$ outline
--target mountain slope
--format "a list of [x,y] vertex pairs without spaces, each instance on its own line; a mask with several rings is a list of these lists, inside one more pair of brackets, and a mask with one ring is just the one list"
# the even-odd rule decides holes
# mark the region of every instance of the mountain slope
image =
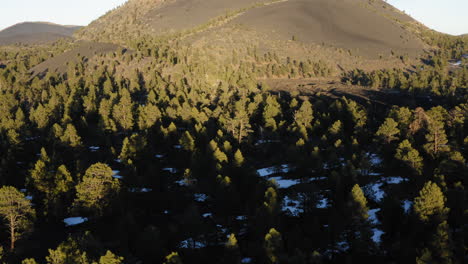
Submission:
[[370,46],[374,50],[400,49],[405,52],[419,51],[424,47],[415,35],[404,29],[394,21],[412,22],[412,19],[380,0],[373,1],[351,0],[298,0],[266,1],[244,0],[235,1],[221,0],[177,0],[173,1],[153,0],[131,0],[126,4],[92,23],[77,34],[80,38],[99,40],[116,40],[121,38],[123,32],[128,36],[135,34],[160,35],[179,32],[205,24],[214,19],[228,14],[235,18],[229,25],[243,25],[260,32],[270,34],[273,38],[290,39],[293,35],[303,42],[325,43],[344,48],[364,49]]
[[14,25],[1,31],[0,32],[0,45],[5,45],[17,43],[30,44],[34,44],[49,43],[61,38],[71,38],[74,32],[82,27],[79,26],[66,26],[60,25],[44,22],[27,22]]

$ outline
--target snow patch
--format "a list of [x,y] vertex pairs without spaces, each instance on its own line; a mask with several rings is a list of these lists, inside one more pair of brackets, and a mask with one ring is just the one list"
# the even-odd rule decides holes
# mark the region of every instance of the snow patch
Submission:
[[403,208],[405,213],[408,214],[410,211],[413,205],[413,202],[408,200],[404,200],[403,203]]
[[255,146],[258,146],[263,144],[272,143],[278,143],[281,141],[277,140],[258,140],[255,144]]
[[156,153],[155,158],[161,159],[165,157],[165,155],[163,154],[157,154]]
[[100,147],[96,146],[90,146],[89,149],[91,152],[96,152],[100,150]]
[[204,202],[208,199],[208,195],[200,193],[196,193],[198,194],[194,194],[195,201],[200,202]]
[[202,215],[204,219],[205,218],[211,218],[212,217],[212,213],[206,213]]
[[376,225],[380,224],[380,222],[377,217],[377,213],[382,209],[378,208],[376,209],[372,209],[368,211],[369,218],[367,219],[369,219],[371,224]]
[[300,214],[304,212],[302,208],[301,209],[301,204],[299,200],[290,198],[289,196],[285,196],[283,200],[282,207],[282,211],[292,216],[298,217]]
[[117,175],[121,172],[118,170],[114,170],[112,171],[113,175],[112,177],[118,179],[123,179],[123,176],[119,175]]
[[177,169],[175,168],[164,168],[161,170],[166,171],[170,173],[173,174],[177,173]]
[[283,177],[273,177],[269,179],[271,180],[275,180],[280,189],[286,189],[291,187],[292,186],[296,185],[300,183],[300,180],[286,179],[281,178]]
[[247,220],[247,216],[246,216],[240,215],[242,216],[237,216],[236,219],[238,221],[246,221]]
[[316,207],[317,208],[321,209],[328,208],[329,206],[329,202],[328,198],[324,197],[322,198],[317,202]]
[[244,258],[241,260],[241,263],[245,264],[252,263],[253,259],[252,261],[252,258],[248,257]]
[[152,191],[152,189],[150,188],[129,188],[129,192],[136,193],[147,193]]
[[379,166],[381,165],[383,161],[381,157],[377,154],[373,153],[367,153],[367,155],[369,159],[370,164],[375,167],[375,166]]
[[290,165],[288,164],[282,164],[284,165],[270,167],[266,168],[258,169],[257,172],[258,173],[260,177],[265,177],[278,173],[288,173],[290,170]]
[[385,195],[385,191],[382,188],[384,184],[400,184],[400,183],[408,181],[409,180],[401,177],[384,177],[386,178],[382,178],[377,181],[373,183],[368,184],[363,188],[366,195],[368,195],[377,202],[381,202]]
[[71,217],[63,220],[66,226],[73,226],[81,224],[89,220],[87,219],[89,218],[81,217]]
[[180,241],[179,248],[189,248],[198,249],[205,248],[206,246],[206,244],[202,242],[194,240],[193,238],[189,238],[185,240],[181,242]]
[[373,228],[372,230],[373,234],[372,239],[374,242],[378,244],[381,243],[381,238],[384,233],[383,231],[377,228]]

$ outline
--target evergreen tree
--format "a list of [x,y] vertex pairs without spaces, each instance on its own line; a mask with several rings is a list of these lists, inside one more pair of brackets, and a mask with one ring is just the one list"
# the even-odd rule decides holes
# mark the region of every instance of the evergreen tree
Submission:
[[66,130],[65,130],[63,134],[60,138],[61,142],[72,147],[76,147],[81,145],[81,138],[78,134],[75,128],[72,124],[67,124]]
[[119,264],[123,263],[124,258],[123,257],[119,257],[114,254],[110,251],[108,250],[104,256],[100,257],[99,262],[93,264]]
[[447,137],[445,133],[444,126],[443,122],[434,119],[429,121],[428,126],[428,131],[426,135],[427,144],[424,145],[425,151],[435,157],[441,152],[445,152],[449,151],[449,147],[447,145],[447,141],[448,143]]
[[19,191],[15,188],[10,186],[4,186],[0,188],[0,214],[6,223],[9,229],[8,231],[10,234],[10,249],[13,251],[15,247],[15,243],[21,236],[21,235],[31,227],[32,221],[35,215],[35,212],[31,205],[30,201],[25,198],[24,194]]
[[172,252],[172,253],[165,257],[165,261],[164,264],[183,264],[183,263],[177,252]]
[[113,118],[118,125],[124,130],[127,131],[132,129],[133,125],[133,105],[130,94],[127,89],[123,89],[121,95],[119,102],[113,106],[112,110],[112,114]]
[[103,211],[111,202],[119,190],[120,186],[119,180],[112,177],[113,175],[112,169],[107,165],[102,163],[96,163],[88,168],[81,182],[76,187],[77,192],[74,204],[77,208],[81,208],[96,215],[101,215]]
[[418,151],[412,147],[411,143],[407,140],[403,140],[399,145],[396,152],[395,157],[397,159],[405,163],[406,164],[414,171],[418,174],[422,174],[423,164],[423,160]]
[[275,229],[271,228],[267,234],[265,236],[264,242],[264,246],[266,253],[266,255],[270,263],[274,264],[275,263],[280,263],[280,255],[283,245],[281,234]]
[[234,164],[236,167],[240,167],[242,166],[244,162],[244,158],[242,153],[239,148],[235,153],[234,156]]
[[195,148],[195,141],[191,135],[188,131],[185,131],[182,136],[180,140],[179,139],[179,144],[186,150],[190,152],[194,152]]
[[415,198],[414,205],[414,211],[420,220],[426,222],[430,220],[434,216],[438,216],[444,218],[448,212],[450,210],[444,206],[446,200],[439,186],[431,181],[427,182],[419,193],[419,196]]
[[398,137],[396,137],[400,132],[398,128],[398,123],[396,122],[391,118],[387,118],[384,123],[380,126],[376,134],[376,135],[380,137],[388,144],[393,141],[398,139]]
[[307,128],[311,127],[313,119],[313,111],[312,104],[308,101],[310,100],[305,100],[302,104],[300,108],[295,112],[294,117],[295,122],[299,125]]
[[352,187],[351,194],[350,193],[351,199],[350,199],[352,214],[354,219],[358,222],[362,222],[368,219],[369,215],[368,214],[367,199],[366,199],[362,190],[358,184],[357,184]]

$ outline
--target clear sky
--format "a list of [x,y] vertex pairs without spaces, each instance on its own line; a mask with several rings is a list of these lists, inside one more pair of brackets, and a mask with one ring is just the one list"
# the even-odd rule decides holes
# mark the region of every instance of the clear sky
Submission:
[[0,30],[20,22],[31,21],[38,21],[51,22],[66,25],[87,25],[92,21],[103,15],[108,11],[126,2],[126,0],[0,0]]
[[[85,25],[104,14],[111,9],[124,3],[127,0],[3,0],[1,4],[0,13],[0,30],[17,23],[27,21],[43,21],[69,25]],[[455,35],[468,33],[468,0],[386,0],[391,4],[404,11],[419,21],[432,28],[439,31]]]
[[468,0],[387,0],[387,2],[402,10],[427,26],[438,31],[454,35],[467,34],[468,32]]

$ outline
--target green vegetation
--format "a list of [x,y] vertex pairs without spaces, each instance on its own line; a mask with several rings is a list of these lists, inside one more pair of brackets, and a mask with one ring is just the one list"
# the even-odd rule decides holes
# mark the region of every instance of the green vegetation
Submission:
[[[434,50],[423,64],[405,65],[413,70],[393,69],[371,71],[339,69],[313,56],[283,57],[280,52],[262,49],[256,44],[237,46],[226,52],[203,46],[190,47],[179,38],[167,39],[129,33],[130,39],[114,40],[127,46],[112,52],[69,58],[65,68],[34,75],[30,68],[79,45],[62,41],[49,46],[0,48],[0,93],[0,229],[1,261],[8,263],[92,264],[147,263],[368,263],[466,263],[466,250],[468,127],[468,107],[467,100],[468,70],[465,66],[453,67],[446,63],[468,53],[463,39],[433,39]],[[149,0],[127,2],[135,13],[121,21],[134,25]],[[239,13],[233,13],[199,27],[185,36],[220,25]],[[300,45],[301,39],[296,35],[290,45]],[[392,93],[405,100],[390,101]],[[335,77],[343,72],[342,82]]]

